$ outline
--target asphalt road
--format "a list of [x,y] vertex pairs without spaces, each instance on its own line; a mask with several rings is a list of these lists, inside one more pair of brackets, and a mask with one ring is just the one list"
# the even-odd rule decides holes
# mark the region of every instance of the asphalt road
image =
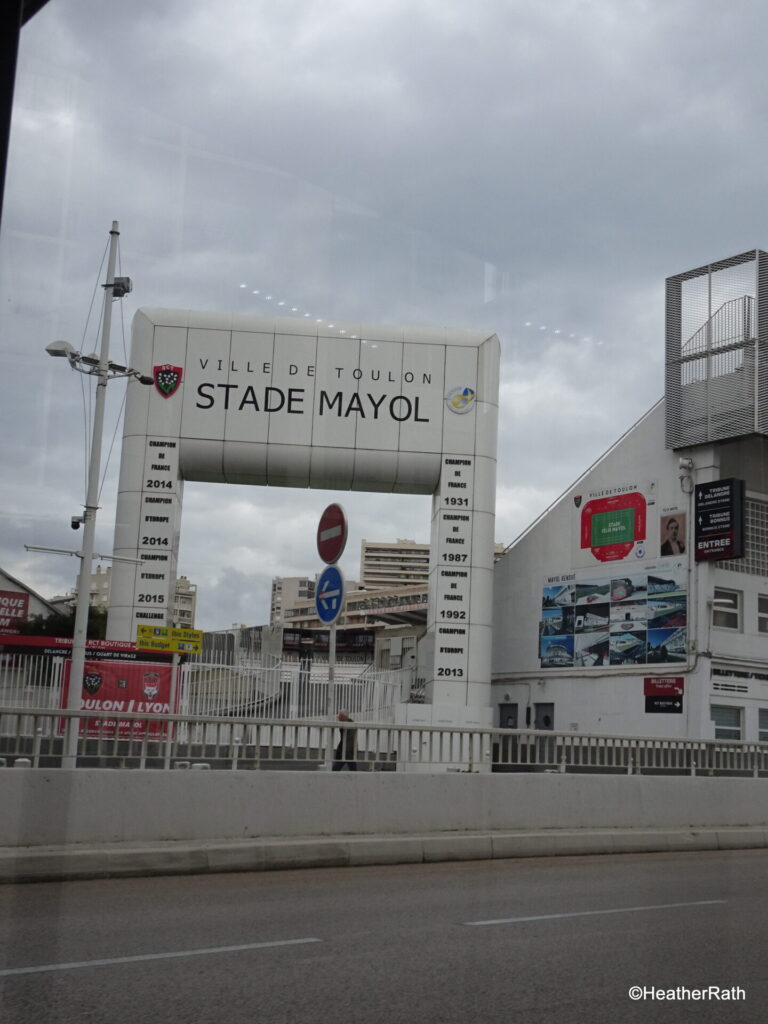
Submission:
[[[380,1024],[512,1023],[613,1024],[620,1022],[764,1022],[768,1017],[768,851],[741,851],[729,853],[664,854],[561,858],[0,886],[0,1019],[3,1024],[274,1024]],[[666,998],[630,999],[630,986],[664,991]],[[740,998],[697,998],[694,992],[711,987]]]

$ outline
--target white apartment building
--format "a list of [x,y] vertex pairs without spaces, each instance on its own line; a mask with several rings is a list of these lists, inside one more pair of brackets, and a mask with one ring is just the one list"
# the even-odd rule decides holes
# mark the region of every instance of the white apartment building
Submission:
[[287,610],[298,605],[305,605],[314,598],[316,578],[298,577],[274,577],[271,585],[270,626],[280,625],[284,623]]
[[179,628],[195,628],[196,603],[197,595],[197,585],[189,581],[187,577],[183,575],[177,578],[174,594],[173,613],[173,626]]
[[[197,585],[193,583],[185,576],[181,576],[176,579],[170,625],[180,628],[194,628],[196,611]],[[106,610],[109,602],[111,579],[111,566],[103,567],[98,564],[91,575],[90,596],[90,603],[92,607]],[[77,587],[66,598],[68,604],[74,608],[77,598]],[[59,604],[65,599],[57,598]]]
[[[375,626],[380,624],[426,626],[428,598],[428,588],[426,583],[420,586],[407,586],[369,589],[359,589],[353,581],[346,591],[345,606],[338,620],[339,627]],[[325,628],[318,617],[313,599],[312,602],[299,602],[286,610],[284,621],[286,627],[301,629]]]
[[415,585],[426,585],[429,575],[430,545],[418,543],[412,540],[400,539],[393,543],[368,541],[363,539],[361,545],[360,576],[361,587],[365,589],[378,588],[391,588]]

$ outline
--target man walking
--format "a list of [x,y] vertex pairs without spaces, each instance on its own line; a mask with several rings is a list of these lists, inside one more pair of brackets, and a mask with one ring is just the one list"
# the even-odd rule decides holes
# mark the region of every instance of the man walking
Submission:
[[[346,763],[349,771],[357,771],[355,731],[353,728],[341,728],[340,733],[340,739],[335,751],[335,755],[331,771],[341,771]],[[337,716],[339,722],[351,723],[353,719],[344,711],[340,711]]]

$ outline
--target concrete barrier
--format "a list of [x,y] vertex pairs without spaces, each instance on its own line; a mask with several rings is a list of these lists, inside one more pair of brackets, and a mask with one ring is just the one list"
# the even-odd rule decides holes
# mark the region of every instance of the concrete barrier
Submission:
[[[607,829],[726,829],[768,826],[768,788],[765,780],[744,778],[588,776],[549,774],[505,775],[270,772],[192,772],[21,769],[0,771],[0,848],[99,843],[238,840],[274,837],[407,835],[432,833]],[[469,854],[484,843],[465,845]],[[440,845],[431,844],[436,858]]]

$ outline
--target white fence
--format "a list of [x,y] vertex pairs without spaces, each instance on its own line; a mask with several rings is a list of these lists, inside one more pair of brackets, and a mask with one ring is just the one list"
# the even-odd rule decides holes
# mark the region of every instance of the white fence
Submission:
[[[65,657],[37,655],[0,655],[0,756],[8,765],[24,759],[36,766],[55,766],[61,762],[62,724],[67,717],[78,717],[90,723],[79,743],[80,765],[159,767],[198,762],[221,768],[315,768],[325,763],[329,743],[337,741],[339,724],[328,724],[328,667],[280,664],[270,668],[258,663],[233,666],[191,664],[184,667],[181,680],[180,714],[164,716],[89,712],[75,713],[59,711]],[[408,699],[412,678],[409,672],[376,673],[361,665],[338,665],[332,711],[346,709],[353,717],[358,759],[362,767],[390,770],[394,768],[602,773],[716,774],[768,776],[768,743],[624,737],[515,730],[395,726],[394,706]]]
[[[328,710],[328,667],[315,664],[310,670],[298,663],[279,663],[271,667],[258,663],[235,665],[204,664],[192,661],[181,668],[179,707],[181,713],[195,717],[234,717],[240,719],[298,719],[325,718]],[[395,705],[408,699],[413,672],[375,672],[366,664],[336,665],[333,703],[335,710],[347,710],[353,718],[382,723],[393,722]],[[25,654],[21,655],[0,655],[0,706],[43,710],[60,708],[61,690],[66,658],[57,656]]]
[[32,767],[55,767],[61,763],[63,720],[76,717],[84,723],[78,751],[79,767],[132,767],[137,768],[202,767],[231,769],[288,768],[316,769],[325,765],[329,743],[336,744],[340,729],[353,731],[357,768],[374,770],[543,771],[569,773],[768,776],[768,743],[623,737],[524,730],[454,728],[355,723],[349,726],[329,722],[178,715],[151,715],[66,712],[17,707],[0,709],[0,755],[7,766],[19,762]]
[[[310,668],[297,663],[280,663],[268,668],[259,663],[230,666],[191,663],[183,667],[180,711],[197,716],[227,716],[266,719],[325,718],[328,710],[328,667],[315,664]],[[366,664],[336,665],[332,704],[336,710],[345,710],[354,717],[377,722],[393,722],[395,704],[408,699],[412,673],[375,672]]]
[[0,706],[13,706],[40,709],[60,707],[61,689],[65,663],[68,659],[37,654],[11,655],[2,654],[0,658]]

